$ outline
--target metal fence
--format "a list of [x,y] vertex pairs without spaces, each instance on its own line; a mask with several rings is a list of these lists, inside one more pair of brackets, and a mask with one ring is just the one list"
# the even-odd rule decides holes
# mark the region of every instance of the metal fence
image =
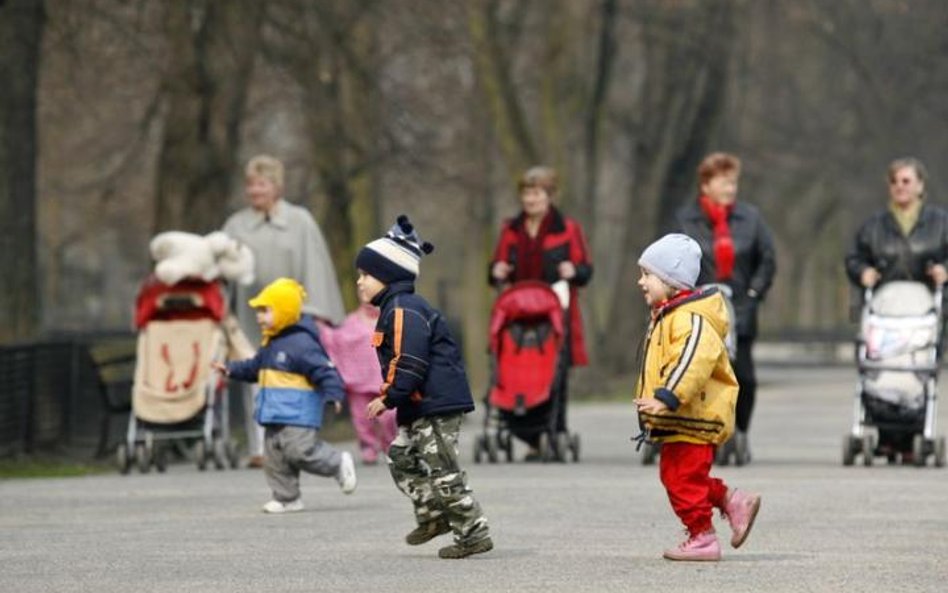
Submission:
[[131,334],[96,334],[59,337],[34,342],[0,346],[0,457],[44,452],[82,456],[88,456],[94,453],[101,437],[105,407],[98,371],[89,349],[105,340],[134,340]]

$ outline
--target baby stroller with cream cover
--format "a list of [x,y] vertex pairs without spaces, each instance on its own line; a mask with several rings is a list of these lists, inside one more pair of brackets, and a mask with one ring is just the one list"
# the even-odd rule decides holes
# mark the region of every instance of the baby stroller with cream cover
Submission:
[[223,295],[217,282],[185,280],[168,287],[151,276],[142,286],[137,302],[136,324],[139,329],[136,352],[136,362],[132,395],[132,407],[125,442],[118,446],[117,459],[121,473],[127,473],[134,462],[141,472],[147,472],[153,464],[160,473],[167,468],[168,442],[181,440],[194,443],[194,455],[199,469],[205,469],[210,458],[219,470],[228,463],[236,469],[238,461],[236,446],[230,437],[228,400],[225,377],[212,368],[212,361],[224,360],[228,346],[222,325],[225,309]]
[[[885,456],[891,464],[901,459],[922,467],[931,455],[936,467],[945,465],[945,436],[936,436],[936,409],[939,348],[942,337],[942,287],[938,287],[933,293],[925,284],[907,281],[895,281],[884,284],[876,290],[866,289],[856,352],[859,381],[855,396],[851,432],[843,437],[843,465],[852,465],[857,455],[861,455],[864,466],[871,466],[876,456]],[[879,434],[882,430],[892,437],[894,443],[880,443]]]
[[141,286],[136,300],[135,323],[138,332],[130,414],[125,441],[117,448],[117,461],[121,473],[128,473],[134,463],[141,472],[147,472],[153,464],[160,473],[167,468],[169,444],[176,442],[192,443],[198,469],[204,470],[211,459],[218,469],[239,464],[236,446],[230,434],[228,396],[225,377],[212,367],[212,362],[222,362],[230,351],[242,359],[252,356],[254,351],[232,316],[228,315],[220,277],[245,283],[253,278],[253,255],[247,248],[220,231],[204,236],[170,230],[157,236],[150,242],[150,251],[156,263],[155,272],[147,277]]

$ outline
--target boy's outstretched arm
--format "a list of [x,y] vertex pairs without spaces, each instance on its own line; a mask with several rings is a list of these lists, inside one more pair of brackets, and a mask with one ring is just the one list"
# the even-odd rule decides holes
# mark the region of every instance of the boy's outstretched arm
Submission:
[[227,363],[225,372],[228,377],[238,381],[253,383],[257,382],[258,378],[260,363],[260,355],[259,352],[252,358],[240,361],[235,361]]

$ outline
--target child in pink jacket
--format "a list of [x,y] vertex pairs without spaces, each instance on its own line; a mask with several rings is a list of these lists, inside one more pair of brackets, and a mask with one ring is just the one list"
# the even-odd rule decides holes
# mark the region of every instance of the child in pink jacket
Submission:
[[363,463],[369,465],[377,463],[379,453],[385,453],[395,437],[397,430],[394,410],[388,410],[376,419],[369,419],[365,412],[367,404],[379,395],[382,382],[378,357],[371,345],[372,337],[379,312],[377,308],[369,304],[362,304],[345,318],[342,324],[335,328],[324,326],[321,330],[324,345],[342,377],[346,387],[350,413],[359,443]]

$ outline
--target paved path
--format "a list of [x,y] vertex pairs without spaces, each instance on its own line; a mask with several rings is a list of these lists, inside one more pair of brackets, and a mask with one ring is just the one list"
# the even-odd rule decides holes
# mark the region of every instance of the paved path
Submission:
[[[190,465],[174,465],[164,474],[7,481],[0,483],[0,593],[65,592],[369,592],[504,591],[570,592],[643,591],[688,592],[879,591],[948,592],[948,469],[879,466],[842,468],[839,443],[848,426],[855,375],[852,369],[764,370],[753,439],[754,464],[743,468],[719,468],[718,473],[732,484],[763,492],[764,502],[756,528],[741,551],[726,549],[724,561],[710,566],[662,561],[660,551],[678,539],[679,531],[653,467],[642,467],[628,442],[635,422],[630,404],[580,404],[571,409],[571,421],[584,439],[584,461],[577,465],[473,465],[469,441],[480,425],[472,419],[465,427],[465,453],[472,485],[492,521],[495,551],[463,561],[438,560],[437,548],[446,538],[414,549],[401,543],[412,524],[410,509],[382,467],[361,468],[359,489],[351,498],[340,495],[334,481],[307,476],[303,483],[306,513],[268,517],[257,510],[269,497],[260,473],[252,470],[198,472]],[[939,426],[948,427],[948,414],[942,410]]]

